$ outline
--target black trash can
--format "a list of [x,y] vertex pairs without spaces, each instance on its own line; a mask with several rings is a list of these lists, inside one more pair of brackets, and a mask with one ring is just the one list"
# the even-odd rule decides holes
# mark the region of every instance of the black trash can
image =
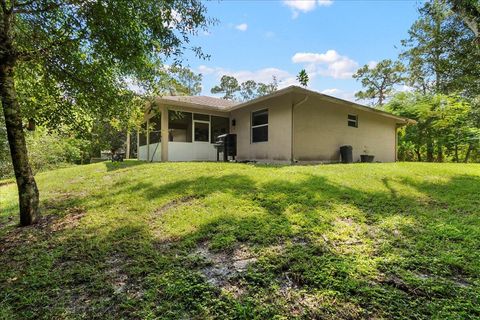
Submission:
[[353,149],[351,145],[340,146],[340,151],[342,163],[353,163]]

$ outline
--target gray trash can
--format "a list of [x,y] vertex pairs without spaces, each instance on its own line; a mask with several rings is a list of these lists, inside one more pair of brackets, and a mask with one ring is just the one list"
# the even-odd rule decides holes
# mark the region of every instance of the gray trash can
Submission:
[[353,163],[353,150],[352,146],[348,145],[344,145],[346,146],[341,146],[340,149],[341,159],[342,163]]

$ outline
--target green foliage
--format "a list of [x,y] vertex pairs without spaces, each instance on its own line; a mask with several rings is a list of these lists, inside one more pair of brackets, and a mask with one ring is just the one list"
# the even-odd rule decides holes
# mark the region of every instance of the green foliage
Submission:
[[238,80],[234,76],[223,75],[221,79],[221,83],[211,89],[211,93],[215,94],[222,93],[224,94],[223,99],[234,100],[246,101],[262,96],[266,95],[275,91],[278,89],[278,82],[276,77],[274,76],[271,82],[267,84],[258,82],[258,83],[253,80],[248,80],[239,84]]
[[220,80],[220,84],[211,88],[211,93],[214,94],[222,93],[224,94],[223,99],[233,100],[235,99],[235,95],[240,89],[241,88],[239,84],[237,79],[233,76],[223,75]]
[[191,96],[200,94],[201,90],[202,74],[197,74],[188,68],[177,65],[166,67],[161,66],[158,70],[152,85],[146,88],[147,95],[153,97],[168,95],[178,95],[182,96],[186,95]]
[[[124,129],[136,127],[135,120],[145,103],[133,90],[132,83],[151,93],[157,83],[162,83],[164,87],[175,88],[175,94],[196,94],[200,91],[199,84],[202,77],[179,65],[182,52],[191,49],[200,57],[205,57],[200,48],[188,46],[189,38],[200,30],[204,30],[214,21],[206,17],[206,7],[199,1],[158,1],[150,0],[120,1],[113,0],[99,1],[76,1],[43,0],[39,1],[6,1],[1,5],[0,14],[5,25],[1,30],[10,30],[4,35],[7,39],[2,45],[11,45],[12,49],[1,49],[2,61],[14,61],[17,96],[24,119],[33,119],[37,124],[63,135],[74,135],[82,140],[92,138],[95,122],[119,121]],[[175,63],[168,73],[158,73],[167,59]]]
[[298,74],[296,80],[304,87],[308,87],[309,77],[305,69],[302,69]]
[[409,71],[408,84],[425,94],[428,92],[450,94],[459,92],[470,97],[480,94],[480,84],[478,80],[480,76],[480,52],[474,43],[475,35],[463,22],[461,18],[453,13],[445,1],[432,0],[425,3],[420,10],[420,18],[410,27],[408,39],[402,41],[405,51],[401,54],[401,58],[407,60],[407,67]]
[[477,0],[448,0],[452,7],[452,10],[458,14],[464,22],[472,31],[476,37],[475,41],[480,49],[480,2]]
[[398,93],[385,107],[386,111],[416,120],[416,124],[409,125],[400,132],[399,155],[400,160],[435,161],[442,161],[446,160],[458,162],[462,161],[466,162],[476,159],[480,144],[480,127],[475,119],[477,110],[468,101],[457,96],[435,95],[424,95],[417,93]]
[[397,93],[385,107],[389,111],[416,120],[416,124],[399,129],[399,139],[398,152],[400,160],[417,161],[452,161],[459,162],[480,161],[479,156],[480,122],[479,118],[480,108],[479,104],[480,90],[480,52],[478,45],[478,36],[475,32],[475,18],[473,13],[478,11],[478,4],[474,4],[468,0],[451,1],[431,0],[424,3],[419,10],[420,16],[409,29],[409,38],[402,41],[404,49],[399,58],[406,62],[406,68],[399,62],[384,59],[373,69],[366,65],[358,70],[353,77],[361,81],[364,90],[357,92],[356,97],[360,99],[376,99],[374,104],[381,105],[394,94],[397,85],[404,82],[414,92],[406,93]]
[[398,61],[394,62],[388,59],[379,62],[373,67],[366,65],[357,70],[353,77],[355,79],[360,81],[365,90],[356,92],[354,96],[358,99],[371,101],[374,106],[382,106],[387,98],[390,97],[394,90],[394,86],[401,84],[404,79],[403,76],[405,69],[402,63]]
[[[29,158],[30,164],[34,173],[45,171],[73,164],[80,164],[90,160],[90,147],[88,141],[64,136],[54,132],[49,132],[43,127],[37,126],[35,131],[31,132],[26,131],[26,140],[29,153]],[[14,177],[13,168],[9,152],[2,152],[2,157],[0,167],[0,178]],[[0,138],[3,147],[2,151],[7,151],[8,143],[5,136],[1,135]]]
[[[236,319],[471,319],[480,317],[480,271],[478,243],[480,226],[478,187],[480,183],[480,164],[403,163],[301,166],[276,166],[223,163],[148,163],[127,161],[121,164],[103,163],[73,167],[37,174],[41,192],[43,217],[37,225],[21,229],[16,227],[16,192],[14,183],[0,185],[0,318],[7,319]],[[238,265],[246,262],[246,267],[239,271]]]

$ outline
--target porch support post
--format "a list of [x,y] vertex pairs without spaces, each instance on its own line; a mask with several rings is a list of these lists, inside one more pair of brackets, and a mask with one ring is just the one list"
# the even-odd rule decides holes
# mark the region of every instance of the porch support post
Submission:
[[168,161],[168,154],[169,134],[169,129],[168,124],[169,126],[168,115],[168,109],[166,105],[162,105],[160,106],[161,116],[161,161]]
[[126,159],[130,159],[130,133],[131,135],[130,131],[127,131],[126,148]]
[[140,160],[140,151],[139,153],[140,147],[140,127],[137,127],[136,133],[137,137],[137,150],[136,148],[137,152],[137,160]]
[[147,153],[147,157],[146,161],[150,162],[150,132],[149,123],[149,119],[147,119],[146,122],[146,137]]

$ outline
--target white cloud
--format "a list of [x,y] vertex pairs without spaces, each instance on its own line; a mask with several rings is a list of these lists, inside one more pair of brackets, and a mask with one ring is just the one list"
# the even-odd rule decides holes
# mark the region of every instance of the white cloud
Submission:
[[203,74],[211,74],[215,73],[215,69],[204,65],[200,65],[198,68],[198,72],[202,73]]
[[367,64],[370,69],[375,68],[377,66],[378,62],[373,60],[371,62],[370,60]]
[[232,76],[236,78],[240,83],[249,80],[253,80],[259,82],[267,83],[271,82],[274,75],[278,81],[282,83],[287,80],[291,81],[290,78],[293,77],[289,72],[276,68],[271,67],[269,68],[265,68],[252,71],[250,70],[243,70],[235,71],[221,70],[223,71],[218,73],[219,77],[224,74]]
[[306,13],[307,12],[313,11],[317,6],[322,6],[326,7],[331,5],[333,4],[333,0],[284,0],[283,3],[287,6],[291,8],[293,12],[292,17],[294,19],[298,17],[300,12]]
[[271,38],[275,37],[275,33],[272,31],[269,31],[265,32],[264,36],[267,38]]
[[324,53],[296,53],[292,58],[292,62],[306,65],[306,68],[313,76],[318,75],[330,77],[337,79],[346,79],[351,77],[358,67],[358,63],[346,56],[342,56],[334,50],[329,50]]
[[321,93],[327,95],[331,96],[350,101],[355,102],[355,97],[354,92],[346,91],[336,88],[329,88],[331,89],[326,89],[321,91]]
[[240,24],[235,26],[236,29],[242,31],[242,32],[247,30],[248,29],[248,25],[246,23],[242,23]]
[[404,84],[404,85],[397,86],[395,89],[396,91],[401,92],[411,92],[415,90],[415,88]]
[[253,80],[257,82],[268,83],[272,82],[274,75],[279,82],[279,88],[283,88],[292,85],[298,85],[296,78],[296,76],[291,74],[287,71],[280,69],[272,67],[264,68],[256,70],[231,70],[219,67],[210,67],[202,65],[197,68],[197,71],[205,75],[214,75],[218,82],[223,75],[227,75],[235,77],[239,83],[249,80]]
[[332,88],[330,89],[326,89],[320,92],[323,94],[328,95],[333,95],[338,94],[341,90],[336,88]]
[[333,0],[318,0],[318,5],[321,6],[325,6],[327,7],[332,5],[333,4]]
[[305,12],[311,11],[315,9],[316,5],[316,0],[284,0],[283,3],[289,7],[295,10]]

